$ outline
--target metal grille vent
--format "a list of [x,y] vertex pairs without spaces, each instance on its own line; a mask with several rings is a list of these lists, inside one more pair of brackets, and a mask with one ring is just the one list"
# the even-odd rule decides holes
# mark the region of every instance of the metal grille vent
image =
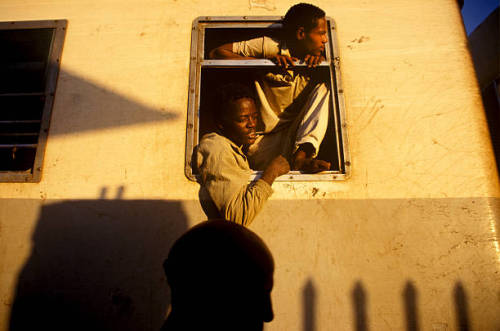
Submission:
[[0,22],[0,41],[3,50],[0,54],[0,181],[39,181],[50,117],[58,72],[66,21],[40,21],[36,22]]

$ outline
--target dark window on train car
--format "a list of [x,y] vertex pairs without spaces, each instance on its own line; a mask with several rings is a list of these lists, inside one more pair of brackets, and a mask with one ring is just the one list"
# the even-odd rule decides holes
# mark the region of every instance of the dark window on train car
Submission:
[[[230,82],[241,82],[250,86],[260,72],[277,70],[276,65],[267,59],[249,60],[209,60],[208,51],[222,44],[249,39],[265,35],[274,38],[279,37],[281,17],[200,17],[194,21],[192,31],[190,76],[185,168],[186,176],[192,180],[196,180],[197,170],[192,159],[194,149],[203,135],[216,129],[213,119],[213,92],[220,86]],[[303,174],[295,170],[277,180],[303,181],[345,180],[349,175],[350,169],[349,155],[347,148],[347,139],[343,93],[341,86],[339,65],[340,60],[336,46],[336,40],[334,23],[331,18],[327,18],[329,41],[326,48],[326,59],[317,69],[319,74],[332,91],[330,102],[330,117],[326,135],[320,147],[318,158],[331,162],[332,170],[318,174]]]
[[0,54],[0,182],[40,182],[44,154],[54,98],[62,48],[67,24],[67,20],[49,20],[47,21],[0,22],[0,43],[2,47]]

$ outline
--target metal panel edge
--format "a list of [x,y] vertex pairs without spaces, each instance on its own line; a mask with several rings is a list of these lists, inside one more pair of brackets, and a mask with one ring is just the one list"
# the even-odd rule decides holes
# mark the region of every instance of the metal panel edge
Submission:
[[186,125],[186,139],[185,162],[185,176],[192,181],[196,181],[196,177],[193,173],[191,163],[192,155],[195,145],[194,131],[198,129],[195,127],[196,109],[196,97],[197,61],[198,63],[197,55],[193,54],[193,49],[197,50],[198,38],[198,27],[202,17],[198,17],[192,22],[191,39],[190,64],[189,71],[188,100],[188,107]]
[[56,92],[57,83],[60,70],[61,59],[67,27],[67,20],[59,20],[55,29],[50,52],[47,69],[47,84],[45,89],[46,99],[41,119],[41,124],[39,133],[38,146],[37,146],[33,169],[33,182],[39,182],[41,178],[45,153],[51,118]]
[[342,136],[342,145],[344,164],[345,180],[351,177],[351,163],[348,140],[347,127],[348,127],[347,122],[344,95],[342,82],[340,65],[341,59],[339,49],[338,37],[336,32],[337,28],[337,24],[333,18],[327,17],[330,22],[330,34],[332,38],[331,47],[333,53],[332,56],[332,65],[334,66],[336,95],[338,104],[340,121],[340,132]]

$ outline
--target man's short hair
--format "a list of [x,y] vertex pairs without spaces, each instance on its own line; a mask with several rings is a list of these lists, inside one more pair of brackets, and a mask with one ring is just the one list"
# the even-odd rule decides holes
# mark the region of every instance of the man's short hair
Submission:
[[300,3],[291,7],[287,12],[283,20],[283,26],[285,33],[287,37],[293,37],[296,32],[300,27],[304,27],[305,31],[307,32],[316,27],[318,19],[325,17],[325,12],[318,7],[311,4],[305,3]]
[[[180,292],[183,296],[191,292],[196,296],[200,296],[199,288],[204,288],[204,291],[217,290],[221,287],[241,286],[250,288],[256,284],[260,286],[268,274],[274,272],[274,261],[270,250],[260,237],[250,230],[240,225],[224,220],[209,220],[194,226],[176,241],[170,251],[164,263],[164,267],[168,282],[174,292]],[[213,288],[206,288],[206,284],[211,284]]]
[[225,119],[229,117],[231,109],[232,104],[237,100],[243,98],[247,98],[252,99],[255,103],[255,95],[251,89],[248,86],[241,83],[235,83],[233,82],[220,86],[215,94],[214,98],[212,102],[212,106],[216,123],[219,123]]

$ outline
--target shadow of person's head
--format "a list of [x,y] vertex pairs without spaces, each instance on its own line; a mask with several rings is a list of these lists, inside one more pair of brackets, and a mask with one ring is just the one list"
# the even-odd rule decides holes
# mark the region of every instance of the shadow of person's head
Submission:
[[255,234],[242,226],[222,220],[213,220],[198,224],[181,237],[173,246],[164,265],[167,279],[172,291],[172,310],[162,330],[210,330],[262,330],[264,322],[273,320],[273,314],[270,295],[273,283],[274,262],[270,251],[261,239]]

